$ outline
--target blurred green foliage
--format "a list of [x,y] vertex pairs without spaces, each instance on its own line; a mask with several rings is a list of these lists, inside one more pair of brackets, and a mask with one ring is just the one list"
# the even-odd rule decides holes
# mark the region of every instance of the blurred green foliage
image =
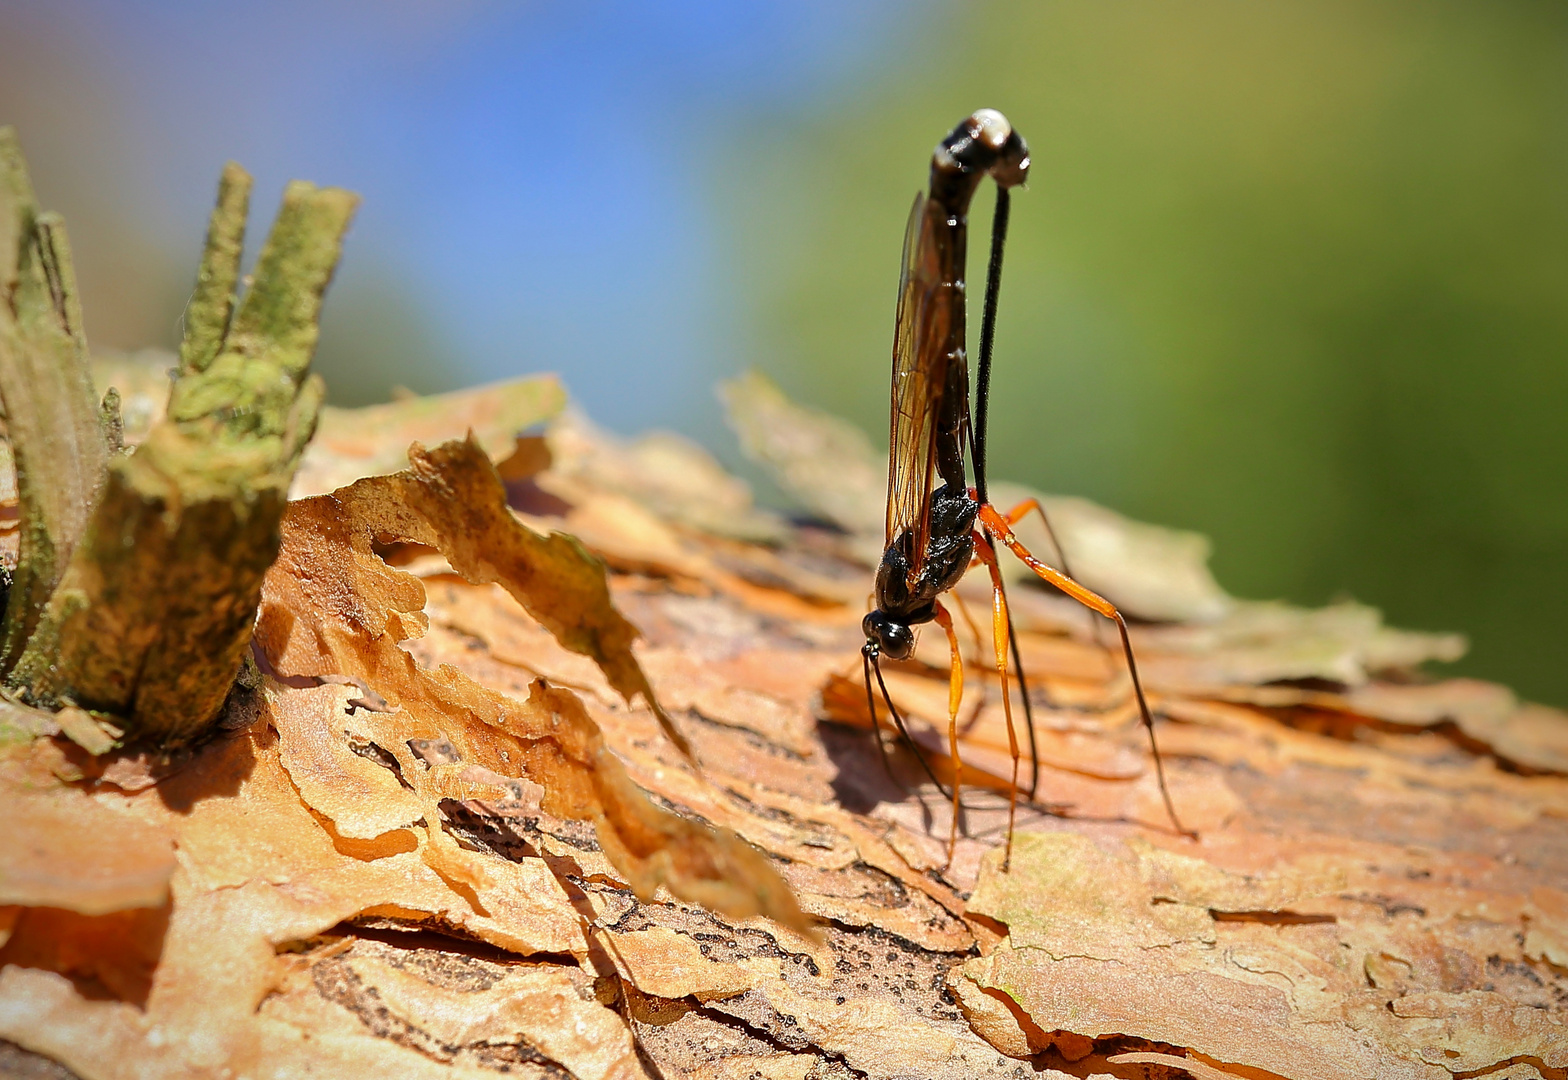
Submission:
[[[994,474],[1093,498],[1140,518],[1199,529],[1215,539],[1215,572],[1233,593],[1317,604],[1344,593],[1380,606],[1397,625],[1468,632],[1474,648],[1460,670],[1508,682],[1529,697],[1568,705],[1568,432],[1568,5],[1520,0],[1480,3],[1368,1],[1004,2],[955,5],[905,41],[873,80],[746,131],[719,179],[739,244],[739,283],[756,357],[795,395],[848,416],[885,438],[889,352],[901,228],[933,143],[978,105],[1001,108],[1031,143],[1035,160],[1029,189],[1015,198],[999,329],[993,417]],[[974,342],[990,193],[976,205],[971,256]]]

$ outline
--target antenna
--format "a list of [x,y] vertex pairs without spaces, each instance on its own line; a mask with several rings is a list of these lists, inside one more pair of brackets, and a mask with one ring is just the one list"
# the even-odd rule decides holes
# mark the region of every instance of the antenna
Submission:
[[981,329],[972,436],[973,470],[978,501],[983,504],[988,502],[986,466],[986,445],[988,421],[989,385],[1003,256],[1010,209],[1010,191],[999,183],[993,221]]

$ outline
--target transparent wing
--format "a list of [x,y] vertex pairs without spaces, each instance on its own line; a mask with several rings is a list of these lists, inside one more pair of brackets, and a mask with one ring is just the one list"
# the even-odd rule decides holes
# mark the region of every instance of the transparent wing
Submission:
[[889,470],[885,544],[890,545],[907,529],[913,530],[909,573],[911,582],[922,569],[929,538],[929,512],[935,463],[935,427],[947,378],[948,357],[944,348],[950,316],[947,306],[937,301],[941,278],[924,195],[917,195],[906,228],[893,351]]

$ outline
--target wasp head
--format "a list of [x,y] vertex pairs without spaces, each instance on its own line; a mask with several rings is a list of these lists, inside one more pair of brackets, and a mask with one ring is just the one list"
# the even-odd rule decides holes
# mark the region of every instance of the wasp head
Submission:
[[912,655],[915,643],[915,634],[908,623],[890,616],[879,610],[867,613],[861,626],[867,638],[863,651],[874,659],[882,655],[892,659],[906,659]]

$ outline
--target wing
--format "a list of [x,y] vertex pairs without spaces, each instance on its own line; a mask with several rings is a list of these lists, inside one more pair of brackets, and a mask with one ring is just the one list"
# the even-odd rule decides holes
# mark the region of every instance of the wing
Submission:
[[947,305],[938,302],[942,279],[925,196],[917,194],[906,228],[893,351],[888,498],[884,543],[889,546],[907,529],[913,530],[908,580],[917,578],[924,562],[929,539],[929,514],[935,462],[935,428],[947,379],[949,358],[945,346],[950,315]]

